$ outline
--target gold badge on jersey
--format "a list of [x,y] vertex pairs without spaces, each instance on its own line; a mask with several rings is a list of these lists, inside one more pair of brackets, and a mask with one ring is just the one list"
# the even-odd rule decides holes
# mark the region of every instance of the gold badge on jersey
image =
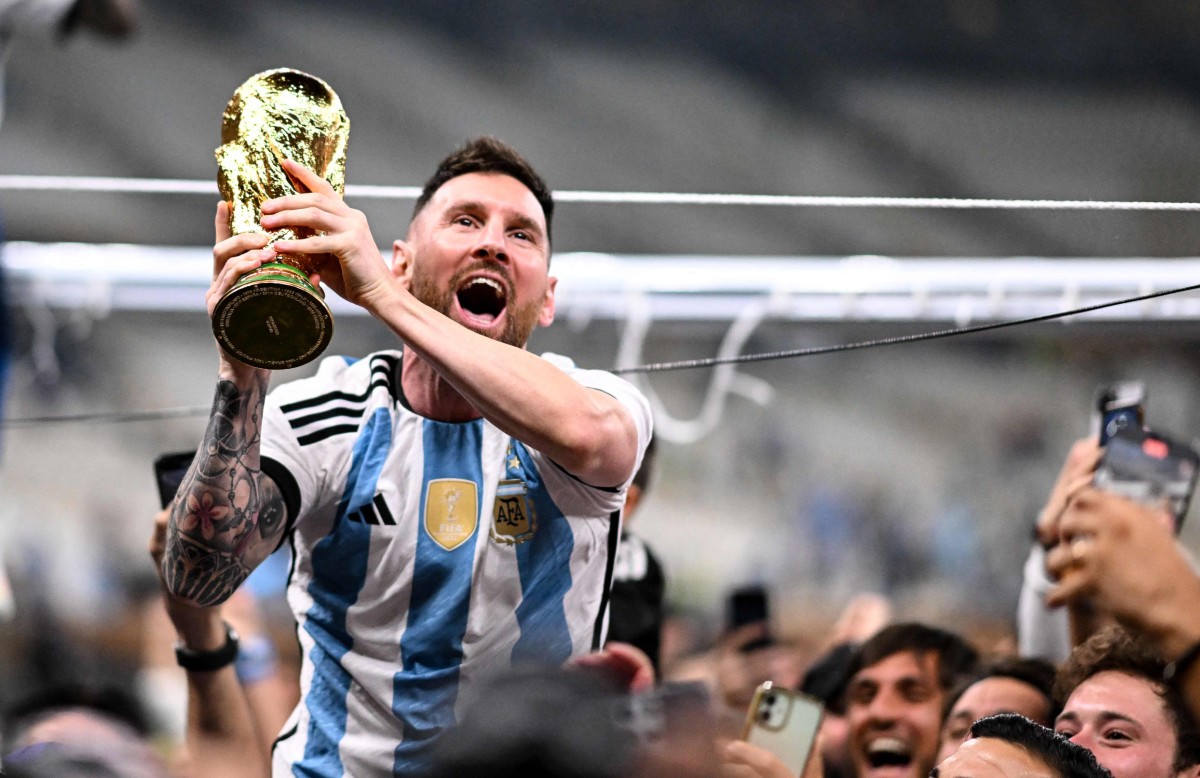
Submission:
[[429,536],[440,546],[448,551],[457,548],[474,534],[478,522],[477,487],[474,482],[461,479],[435,479],[428,482],[424,512],[424,525]]
[[492,536],[494,540],[508,544],[522,543],[532,538],[537,528],[537,521],[533,503],[528,497],[528,488],[524,481],[518,479],[502,480],[498,485],[493,513]]

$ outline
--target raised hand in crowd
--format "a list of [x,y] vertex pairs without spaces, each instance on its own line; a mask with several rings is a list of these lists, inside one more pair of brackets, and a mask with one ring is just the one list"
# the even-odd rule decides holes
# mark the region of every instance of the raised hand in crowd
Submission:
[[610,641],[601,650],[573,657],[567,663],[567,667],[592,672],[611,682],[617,687],[629,693],[639,693],[653,688],[655,683],[655,674],[654,667],[648,655],[640,649],[630,644]]
[[[247,778],[270,775],[269,758],[261,743],[251,711],[230,657],[225,663],[210,669],[191,669],[187,672],[188,704],[184,768],[187,775]],[[171,594],[161,580],[161,574],[169,511],[164,509],[155,518],[154,528],[149,543],[149,553],[159,573],[164,605],[180,640],[180,646],[198,662],[196,667],[217,665],[232,635],[218,608],[198,606]]]
[[1055,482],[1046,503],[1039,514],[1035,528],[1038,542],[1045,548],[1051,548],[1059,542],[1060,534],[1059,526],[1063,515],[1067,509],[1072,495],[1091,482],[1095,470],[1098,465],[1103,453],[1097,438],[1091,437],[1078,440],[1073,444]]
[[[736,740],[725,743],[721,750],[720,778],[797,778],[774,754],[763,748],[745,741]],[[823,770],[818,747],[814,747],[804,771],[798,778],[822,778]]]
[[1059,582],[1046,598],[1049,605],[1060,606],[1088,597],[1116,617],[1126,627],[1146,635],[1175,664],[1174,681],[1181,685],[1193,714],[1200,714],[1200,672],[1196,672],[1197,647],[1200,643],[1200,581],[1185,554],[1180,549],[1168,521],[1163,521],[1163,511],[1093,488],[1084,488],[1075,495],[1059,523],[1063,542],[1049,553],[1046,566]]
[[1103,452],[1096,437],[1077,440],[1071,447],[1044,506],[1039,513],[1034,528],[1034,543],[1025,564],[1017,614],[1019,651],[1022,655],[1060,661],[1065,659],[1073,646],[1081,642],[1102,624],[1090,602],[1085,597],[1075,602],[1064,612],[1045,606],[1045,595],[1055,585],[1045,566],[1045,554],[1059,542],[1059,524],[1073,494],[1090,483]]

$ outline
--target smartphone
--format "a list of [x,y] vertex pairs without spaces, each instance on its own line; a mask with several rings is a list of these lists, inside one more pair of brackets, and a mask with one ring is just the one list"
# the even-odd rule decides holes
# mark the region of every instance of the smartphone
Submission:
[[1165,502],[1174,516],[1176,533],[1182,527],[1200,471],[1200,454],[1192,447],[1147,429],[1126,427],[1121,429],[1107,442],[1104,453],[1093,478],[1093,484],[1100,489],[1119,494],[1137,502],[1157,507]]
[[183,479],[191,465],[195,455],[195,450],[185,452],[171,452],[162,454],[154,460],[154,471],[162,508],[166,508],[174,498]]
[[640,743],[650,746],[676,744],[682,740],[701,738],[703,743],[711,743],[714,736],[716,723],[707,686],[701,682],[667,682],[649,691],[625,696],[619,699],[615,713],[618,724],[633,733]]
[[820,727],[823,713],[823,706],[819,700],[777,685],[768,681],[758,687],[748,709],[742,739],[773,753],[794,775],[800,775],[805,767]]
[[1104,446],[1117,432],[1128,428],[1141,429],[1145,422],[1144,406],[1146,398],[1145,386],[1140,382],[1127,381],[1102,386],[1096,392],[1093,409],[1092,434],[1098,436],[1100,445]]
[[762,624],[766,630],[763,636],[741,647],[743,652],[773,645],[773,640],[769,628],[770,621],[769,604],[769,594],[763,586],[750,586],[735,590],[729,595],[728,606],[728,627],[730,632],[752,624]]

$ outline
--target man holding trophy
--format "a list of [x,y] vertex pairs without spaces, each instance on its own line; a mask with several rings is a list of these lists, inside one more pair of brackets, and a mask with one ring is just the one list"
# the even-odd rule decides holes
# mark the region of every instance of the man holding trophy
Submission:
[[[523,349],[533,328],[553,321],[555,279],[549,275],[551,196],[540,176],[508,145],[482,137],[445,158],[423,189],[405,239],[394,241],[390,266],[381,256],[364,215],[346,205],[329,178],[292,160],[305,157],[283,149],[274,157],[295,191],[258,202],[259,229],[230,234],[230,202],[218,205],[213,283],[206,298],[213,322],[230,288],[283,256],[309,263],[302,273],[360,306],[395,333],[402,348],[361,358],[327,357],[315,376],[267,391],[270,373],[219,348],[219,377],[211,422],[172,510],[162,573],[173,593],[204,606],[220,603],[286,538],[295,552],[288,594],[303,651],[301,702],[275,745],[275,775],[403,775],[418,772],[479,681],[516,663],[560,663],[602,646],[621,503],[651,435],[648,403],[630,384],[606,372],[577,369],[564,358],[538,357]],[[185,647],[191,656],[222,655],[235,638],[226,631]],[[259,317],[270,335],[277,316]]]

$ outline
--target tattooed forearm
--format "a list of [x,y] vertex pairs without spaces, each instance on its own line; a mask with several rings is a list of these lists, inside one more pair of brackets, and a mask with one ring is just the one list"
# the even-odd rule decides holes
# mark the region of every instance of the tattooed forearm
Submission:
[[219,381],[210,422],[196,459],[184,479],[172,510],[163,565],[164,578],[174,594],[202,605],[218,604],[230,596],[258,562],[273,550],[286,523],[282,497],[272,481],[261,473],[259,461],[262,414],[268,380],[264,372],[250,386],[238,386],[228,380]]
[[217,552],[181,534],[168,550],[163,560],[164,577],[174,594],[197,604],[207,606],[220,604],[237,588],[248,575],[250,571],[240,559],[232,554]]

